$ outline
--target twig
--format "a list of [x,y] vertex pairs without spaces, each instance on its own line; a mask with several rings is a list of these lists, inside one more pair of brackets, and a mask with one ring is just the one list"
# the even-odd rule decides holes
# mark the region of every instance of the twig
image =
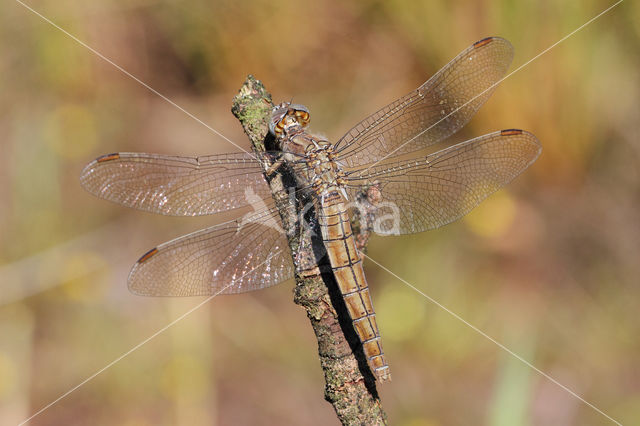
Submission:
[[[357,336],[353,328],[339,291],[324,255],[319,248],[322,244],[313,233],[301,228],[297,217],[302,205],[309,200],[289,196],[291,188],[296,185],[293,176],[285,169],[268,180],[287,235],[296,268],[294,302],[305,309],[318,341],[318,351],[326,382],[324,398],[332,404],[340,421],[345,425],[365,424],[369,425],[386,424],[386,416],[380,404],[375,385],[375,381],[368,367]],[[250,75],[233,101],[232,112],[239,120],[252,143],[255,152],[260,153],[268,149],[275,149],[273,137],[269,136],[268,127],[273,105],[271,96],[260,82]],[[303,259],[315,259],[315,268],[303,267]],[[271,164],[262,164],[265,171]]]

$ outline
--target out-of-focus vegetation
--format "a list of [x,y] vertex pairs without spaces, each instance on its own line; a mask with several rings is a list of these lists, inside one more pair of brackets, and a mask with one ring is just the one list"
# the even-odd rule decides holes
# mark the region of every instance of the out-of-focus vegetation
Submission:
[[[640,3],[627,1],[505,81],[460,137],[468,137],[515,126],[536,133],[544,146],[543,155],[530,170],[463,220],[439,230],[417,235],[372,240],[370,256],[622,423],[631,424],[640,419],[640,315],[640,110]],[[127,271],[141,253],[163,241],[223,219],[160,218],[95,199],[80,188],[77,177],[84,164],[98,155],[121,150],[193,155],[238,151],[231,145],[15,2],[0,4],[0,327],[0,424],[19,423],[202,300],[137,298],[126,290]],[[489,35],[502,35],[517,47],[513,70],[611,4],[607,1],[395,1],[362,2],[204,1],[33,1],[32,7],[245,148],[248,142],[229,111],[232,97],[250,72],[264,81],[276,101],[293,99],[311,108],[313,129],[335,139],[361,118],[420,84],[470,43]],[[259,293],[217,298],[149,342],[35,418],[31,424],[164,425],[335,424],[330,405],[324,402],[315,342],[302,310],[292,304],[292,281]],[[608,420],[370,262],[366,267],[394,380],[379,389],[392,425],[608,425]]]

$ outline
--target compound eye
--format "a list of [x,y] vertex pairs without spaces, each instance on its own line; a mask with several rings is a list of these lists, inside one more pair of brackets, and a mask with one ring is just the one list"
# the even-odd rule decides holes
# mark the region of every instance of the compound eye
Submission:
[[298,121],[303,127],[307,125],[309,125],[308,124],[310,120],[310,115],[307,111],[297,110],[295,114]]
[[[310,115],[308,110],[305,106],[296,104],[291,104],[286,102],[278,105],[273,108],[272,113],[271,120],[269,124],[269,129],[272,134],[277,137],[283,134],[285,126],[292,123],[292,121],[303,127],[307,126],[310,119]],[[288,120],[286,118],[288,117],[292,117]]]
[[276,118],[272,118],[271,122],[269,124],[269,130],[272,135],[276,137],[280,136],[282,134],[284,126],[284,123],[282,119],[278,120]]
[[281,135],[283,130],[284,125],[283,120],[287,114],[290,108],[288,104],[284,103],[278,105],[273,108],[272,113],[271,120],[269,124],[269,129],[272,135],[277,136]]
[[299,104],[290,104],[289,107],[295,111],[295,116],[297,120],[302,126],[306,126],[309,123],[310,119],[310,114],[308,108],[303,105]]

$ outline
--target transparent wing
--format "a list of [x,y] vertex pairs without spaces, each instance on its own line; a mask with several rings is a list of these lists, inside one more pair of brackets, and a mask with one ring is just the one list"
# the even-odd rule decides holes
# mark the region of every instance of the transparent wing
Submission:
[[505,185],[521,173],[536,160],[541,151],[540,142],[530,133],[515,128],[478,137],[418,159],[391,163],[357,171],[347,178],[350,198],[355,201],[357,192],[376,182],[380,190],[381,198],[373,214],[375,232],[385,235],[415,233],[439,227],[462,217],[487,197]]
[[280,220],[276,210],[270,209],[241,219],[201,230],[165,243],[149,251],[139,259],[131,270],[128,281],[129,289],[136,294],[148,296],[187,296],[229,294],[240,293],[269,287],[292,277],[294,272],[292,260],[286,237],[279,224]]
[[90,192],[102,198],[136,209],[168,215],[191,216],[211,214],[248,205],[247,194],[254,194],[271,200],[271,193],[263,175],[261,167],[254,154],[244,153],[223,154],[200,157],[182,157],[140,153],[116,153],[100,157],[88,164],[81,173],[81,183]]
[[395,156],[415,151],[436,143],[455,133],[466,124],[493,92],[496,84],[505,74],[513,58],[513,47],[507,40],[497,37],[491,37],[476,42],[465,50],[416,90],[388,105],[359,123],[342,137],[336,145],[341,161],[352,167],[373,163],[383,158]]

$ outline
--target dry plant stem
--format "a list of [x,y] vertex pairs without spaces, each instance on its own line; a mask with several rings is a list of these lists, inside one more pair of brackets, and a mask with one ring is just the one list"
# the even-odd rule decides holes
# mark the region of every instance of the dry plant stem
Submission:
[[[323,272],[328,268],[318,260],[315,267],[310,269],[306,265],[304,273],[296,273],[296,286],[294,292],[294,302],[305,309],[318,341],[319,357],[326,381],[325,399],[332,404],[340,421],[346,425],[364,424],[369,425],[386,424],[386,416],[381,406],[375,386],[375,381],[367,366],[356,335],[347,314],[345,319],[346,309],[337,289],[331,273]],[[268,125],[273,105],[271,96],[260,82],[250,75],[233,101],[232,112],[240,121],[256,152],[264,152],[266,147],[272,149],[273,139],[268,133]],[[301,230],[296,215],[302,201],[289,196],[290,189],[294,183],[292,176],[282,171],[267,178],[273,194],[276,206],[281,216],[295,263],[307,258],[318,259],[314,246],[318,242]],[[267,170],[270,165],[265,162],[262,169]],[[303,269],[296,263],[296,271]]]

